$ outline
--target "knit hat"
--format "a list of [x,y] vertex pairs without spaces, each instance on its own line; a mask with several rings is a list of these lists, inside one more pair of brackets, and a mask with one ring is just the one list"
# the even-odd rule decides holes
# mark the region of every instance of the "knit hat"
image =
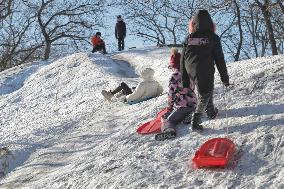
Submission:
[[117,21],[123,21],[123,19],[121,15],[118,15],[117,17]]
[[181,57],[180,53],[179,53],[177,48],[172,48],[171,50],[170,65],[169,65],[170,67],[175,69],[180,70],[180,55]]
[[96,32],[96,37],[97,35],[101,36],[101,32]]

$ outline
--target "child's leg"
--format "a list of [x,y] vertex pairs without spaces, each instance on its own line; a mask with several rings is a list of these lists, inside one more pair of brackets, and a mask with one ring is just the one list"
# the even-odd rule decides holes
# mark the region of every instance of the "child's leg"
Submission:
[[123,94],[126,95],[132,94],[132,90],[131,89],[126,83],[122,82],[121,85],[121,86],[123,89]]
[[201,118],[202,114],[206,109],[209,101],[212,96],[212,92],[210,92],[206,94],[200,94],[199,101],[198,99],[198,104],[196,109],[195,112],[192,117],[191,124],[193,130],[197,130],[202,131],[203,129],[202,124],[201,126],[202,121]]
[[182,121],[187,115],[193,111],[193,108],[187,107],[184,108],[174,109],[167,119],[165,123],[162,127],[161,130],[163,132],[156,135],[155,136],[155,140],[161,141],[162,140],[171,139],[176,137],[176,125]]
[[104,43],[102,46],[103,54],[106,54],[106,48]]
[[176,109],[172,111],[172,112],[168,117],[165,123],[162,128],[162,131],[166,130],[172,128],[170,129],[175,129],[177,124],[178,124],[184,120],[184,118],[194,110],[194,108],[190,107],[182,107],[177,109]]
[[93,46],[92,54],[93,53],[97,51],[97,50],[95,46]]
[[125,95],[127,95],[132,93],[132,91],[126,83],[122,82],[116,89],[111,92],[113,95],[121,91],[123,91],[121,92]]
[[204,94],[200,94],[200,98],[199,98],[197,107],[195,113],[200,113],[200,114],[204,113],[206,109],[210,99],[212,98],[212,93],[210,92],[211,93]]
[[206,109],[206,111],[208,118],[213,119],[217,116],[218,113],[218,109],[214,107],[213,98],[213,92],[212,92],[209,99]]

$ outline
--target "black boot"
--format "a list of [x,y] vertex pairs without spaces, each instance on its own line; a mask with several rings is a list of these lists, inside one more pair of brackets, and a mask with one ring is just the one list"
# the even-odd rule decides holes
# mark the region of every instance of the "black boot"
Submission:
[[206,112],[209,119],[213,119],[216,118],[216,117],[218,113],[218,109],[214,107],[210,108],[212,107],[208,108],[207,108]]
[[155,140],[160,141],[166,140],[168,139],[172,139],[176,137],[176,133],[175,129],[171,128],[169,128],[164,131],[160,133],[155,135]]
[[202,123],[201,118],[202,114],[200,113],[194,113],[192,117],[191,123],[192,127],[192,130],[201,131],[203,130],[203,126],[199,124],[201,124]]

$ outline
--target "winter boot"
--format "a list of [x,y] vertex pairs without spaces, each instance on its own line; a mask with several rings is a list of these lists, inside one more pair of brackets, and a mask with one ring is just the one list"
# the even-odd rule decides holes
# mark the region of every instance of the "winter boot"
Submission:
[[214,107],[210,108],[207,108],[206,112],[209,119],[213,119],[216,118],[216,117],[218,113],[218,109]]
[[184,124],[190,124],[191,123],[192,115],[193,114],[188,114],[184,119],[182,122]]
[[176,137],[176,133],[175,129],[171,128],[168,128],[166,129],[161,133],[155,135],[155,140],[160,141],[161,141],[174,138]]
[[202,123],[201,118],[202,114],[200,113],[194,113],[191,120],[192,130],[201,131],[203,130],[203,126],[199,124],[201,124]]
[[109,101],[111,101],[112,97],[114,96],[111,92],[111,91],[102,90],[101,94]]

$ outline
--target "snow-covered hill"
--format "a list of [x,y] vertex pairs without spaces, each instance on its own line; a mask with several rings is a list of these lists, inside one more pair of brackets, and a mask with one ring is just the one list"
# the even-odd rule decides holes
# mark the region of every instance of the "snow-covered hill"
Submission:
[[[100,93],[101,89],[114,89],[122,80],[134,87],[140,80],[137,75],[143,67],[153,67],[156,71],[155,77],[163,84],[166,92],[168,79],[171,73],[168,69],[169,49],[165,48],[150,48],[133,50],[106,56],[98,54],[77,53],[53,62],[38,62],[22,67],[17,67],[0,73],[0,148],[7,147],[14,157],[9,158],[9,165],[6,176],[0,179],[0,188],[88,188],[92,189],[111,188],[270,188],[284,188],[284,142],[283,138],[284,128],[284,55],[254,59],[228,64],[228,68],[231,80],[234,84],[233,88],[225,92],[217,73],[215,79],[215,104],[221,110],[219,116],[214,120],[205,120],[204,125],[206,129],[202,134],[190,132],[189,125],[180,125],[177,139],[161,142],[156,142],[152,136],[141,136],[136,134],[135,130],[139,124],[148,120],[167,104],[165,95],[134,105],[126,105],[118,100],[110,104],[104,100]],[[242,155],[236,167],[228,169],[207,169],[195,170],[191,168],[190,161],[198,147],[208,139],[223,136],[231,138],[237,145],[242,147]],[[130,66],[123,61],[130,61]]]

